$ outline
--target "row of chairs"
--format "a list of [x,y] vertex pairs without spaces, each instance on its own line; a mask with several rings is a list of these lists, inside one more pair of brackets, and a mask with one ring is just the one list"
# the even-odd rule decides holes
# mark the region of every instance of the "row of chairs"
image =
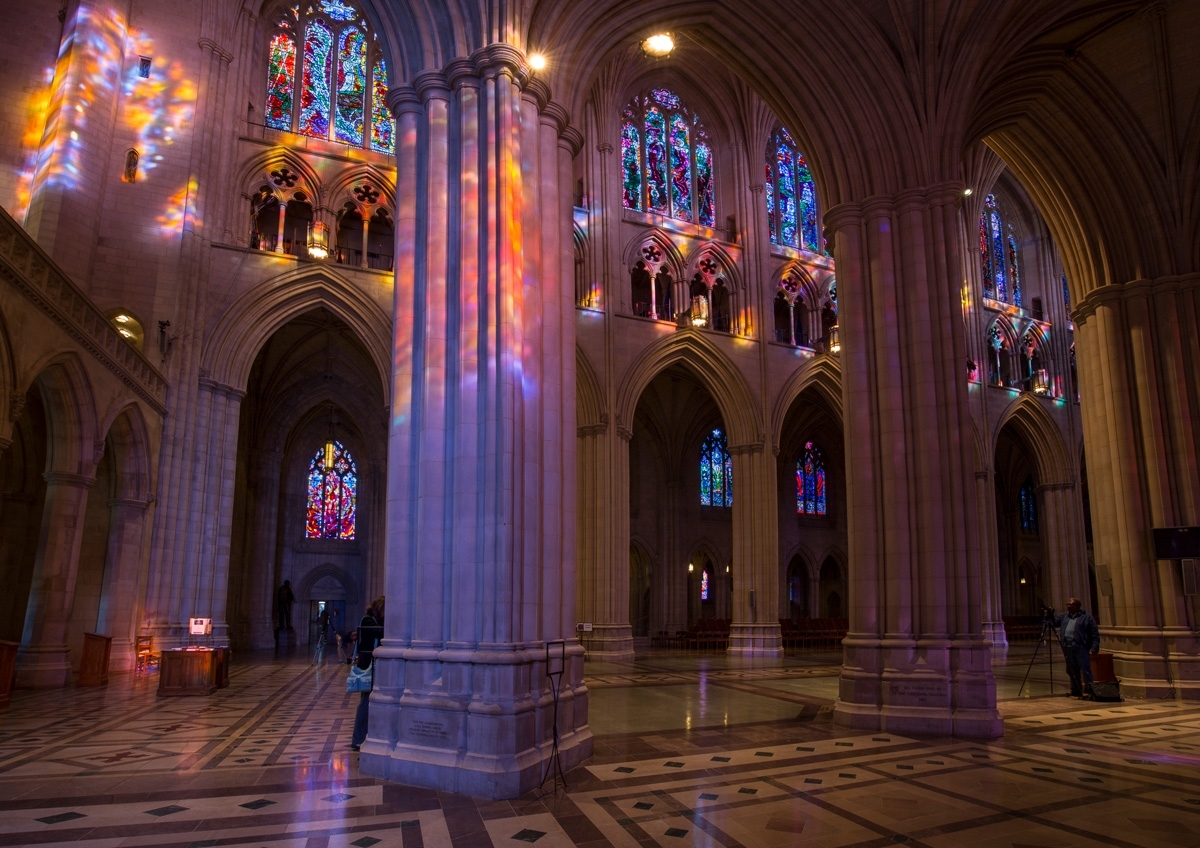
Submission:
[[1039,640],[1042,630],[1042,616],[1004,616],[1003,620],[1005,628],[1006,637],[1009,642],[1031,642]]
[[795,621],[788,619],[779,619],[785,649],[796,648],[835,649],[848,632],[848,618],[820,618],[818,619],[802,619]]
[[651,646],[679,650],[725,650],[728,646],[731,623],[731,619],[701,619],[689,630],[678,630],[673,636],[667,631],[660,631],[651,638]]

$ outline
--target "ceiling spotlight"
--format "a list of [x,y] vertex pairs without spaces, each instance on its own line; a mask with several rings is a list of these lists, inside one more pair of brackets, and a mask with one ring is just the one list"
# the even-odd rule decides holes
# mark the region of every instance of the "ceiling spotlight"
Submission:
[[968,187],[964,189],[963,194],[965,196],[971,196],[973,193],[973,189],[969,187]]
[[675,46],[675,42],[672,36],[667,33],[660,33],[651,36],[643,41],[641,45],[644,52],[649,56],[656,58],[662,58],[668,56],[673,50]]
[[130,322],[130,317],[125,314],[118,314],[113,317],[115,321],[122,324]]
[[539,53],[533,53],[528,59],[530,67],[535,71],[541,71],[545,69],[547,64],[547,61],[544,55]]

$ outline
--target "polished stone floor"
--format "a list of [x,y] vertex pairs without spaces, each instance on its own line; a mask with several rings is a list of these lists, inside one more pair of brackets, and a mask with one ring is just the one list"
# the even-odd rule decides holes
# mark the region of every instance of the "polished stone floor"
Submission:
[[515,801],[495,802],[382,783],[360,775],[349,742],[356,697],[344,694],[345,667],[296,655],[235,655],[229,688],[204,698],[156,698],[157,675],[114,675],[106,688],[14,693],[11,706],[0,712],[0,845],[333,847],[616,846],[973,846],[1200,846],[1200,705],[1165,702],[1086,703],[1063,697],[1062,665],[1056,665],[1054,696],[1044,650],[1018,698],[1032,652],[1016,648],[995,670],[1006,734],[988,742],[846,731],[831,722],[840,653],[750,662],[715,655],[651,652],[629,665],[589,663],[590,713],[596,744],[593,760],[565,775],[569,788],[546,786]]

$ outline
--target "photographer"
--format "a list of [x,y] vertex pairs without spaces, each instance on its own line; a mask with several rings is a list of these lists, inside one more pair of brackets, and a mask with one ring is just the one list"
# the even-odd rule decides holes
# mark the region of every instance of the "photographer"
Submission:
[[1065,613],[1055,616],[1052,609],[1044,608],[1043,613],[1052,624],[1059,629],[1060,642],[1066,663],[1071,689],[1071,697],[1091,697],[1093,679],[1089,654],[1099,653],[1100,642],[1097,624],[1090,614],[1082,610],[1080,601],[1076,598],[1070,598]]

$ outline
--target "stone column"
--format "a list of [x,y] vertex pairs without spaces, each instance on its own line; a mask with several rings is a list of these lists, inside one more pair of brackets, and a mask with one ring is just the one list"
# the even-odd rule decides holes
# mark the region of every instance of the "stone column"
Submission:
[[[563,445],[564,422],[573,422],[574,373],[560,364],[574,359],[573,323],[565,327],[559,262],[546,262],[542,250],[545,206],[563,210],[557,145],[545,145],[539,113],[545,113],[547,91],[529,87],[523,55],[507,45],[493,45],[388,93],[398,121],[398,196],[393,401],[389,442],[386,561],[387,633],[379,651],[369,733],[359,763],[364,774],[481,797],[514,798],[540,783],[553,742],[553,703],[545,658],[550,644],[563,667],[558,716],[559,757],[567,769],[592,753],[580,647],[574,636],[574,555],[561,544],[574,520],[574,499],[561,497],[565,466],[574,463],[574,445]],[[528,228],[541,225],[542,239],[529,237]]]
[[733,479],[737,481],[733,503],[733,542],[732,573],[734,578],[733,613],[728,654],[747,656],[781,656],[783,652],[781,629],[779,623],[778,506],[776,502],[775,456],[764,449],[764,443],[730,446],[733,463]]
[[134,669],[136,662],[136,641],[140,619],[139,610],[143,577],[147,560],[146,516],[150,503],[144,500],[130,499],[113,499],[108,502],[110,518],[101,602],[97,618],[97,632],[111,634],[113,638],[110,665],[112,671],[129,671]]
[[369,243],[369,215],[364,215],[362,221],[362,252],[360,266],[365,269],[369,267],[368,253]]
[[72,671],[68,656],[67,629],[73,598],[81,539],[82,522],[89,490],[95,477],[49,471],[44,476],[47,485],[33,576],[25,618],[24,631],[18,655],[16,686],[24,688],[50,688],[66,686],[70,681]]
[[1003,617],[997,535],[997,526],[995,506],[995,488],[990,471],[977,469],[975,473],[978,523],[980,538],[980,559],[982,575],[982,627],[984,636],[992,642],[994,656],[1004,656],[1009,649]]
[[1002,734],[988,644],[982,632],[982,582],[977,531],[976,487],[966,384],[961,370],[967,351],[959,297],[967,231],[958,205],[963,185],[948,183],[828,209],[825,221],[834,238],[838,271],[846,443],[856,447],[847,457],[850,574],[849,593],[850,625],[834,720],[855,728],[991,737]]
[[1065,609],[1067,601],[1072,597],[1081,598],[1086,609],[1090,603],[1087,558],[1082,517],[1082,504],[1073,481],[1044,484],[1037,488],[1039,504],[1039,531],[1043,548],[1044,568],[1048,568],[1049,580],[1049,597],[1044,600],[1058,611]]
[[1108,285],[1091,292],[1075,310],[1081,406],[1089,475],[1096,564],[1102,602],[1111,604],[1112,625],[1102,628],[1103,647],[1112,650],[1124,692],[1151,697],[1200,698],[1200,608],[1195,596],[1184,595],[1179,561],[1155,559],[1151,528],[1200,525],[1200,426],[1195,402],[1200,391],[1200,275],[1194,274]]
[[243,600],[249,631],[249,645],[264,647],[271,645],[275,637],[274,594],[282,578],[276,573],[277,545],[279,533],[279,514],[282,467],[282,453],[279,449],[264,450],[251,460],[250,485],[254,494],[252,514],[253,539],[246,581],[248,588]]
[[279,211],[277,233],[277,240],[275,248],[275,253],[282,254],[286,253],[284,245],[286,210],[287,203],[281,200],[278,205]]

